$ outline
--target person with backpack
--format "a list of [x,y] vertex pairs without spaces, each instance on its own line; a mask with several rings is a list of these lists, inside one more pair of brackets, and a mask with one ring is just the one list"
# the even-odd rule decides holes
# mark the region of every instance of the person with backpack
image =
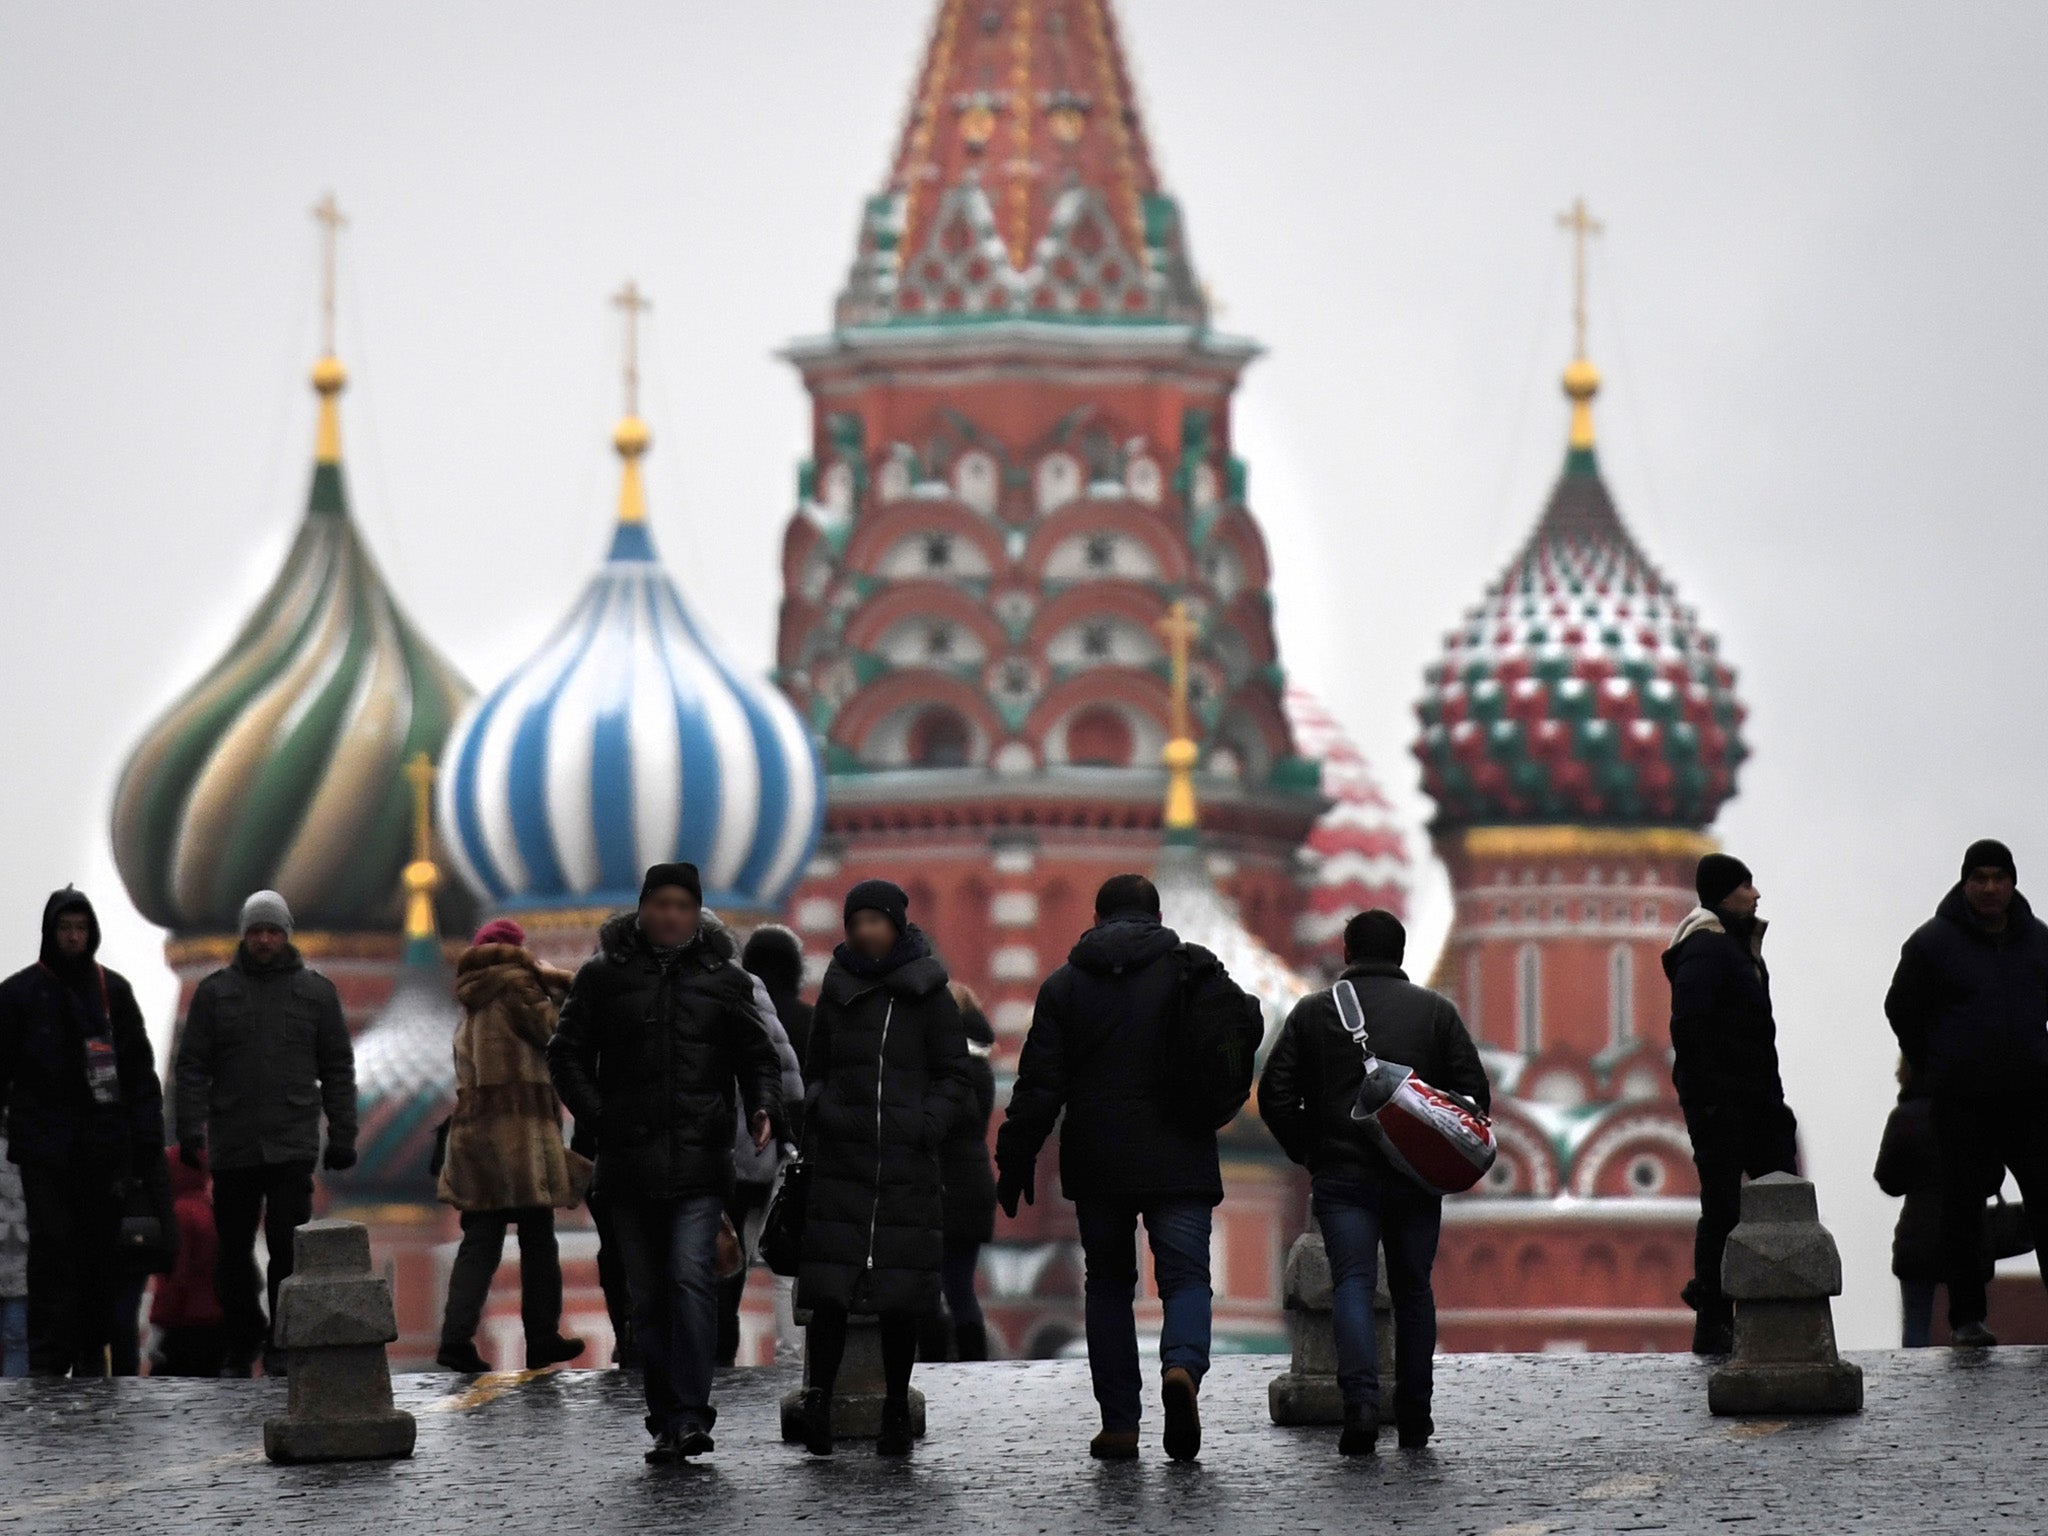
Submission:
[[1442,1196],[1395,1167],[1351,1112],[1366,1073],[1366,1047],[1344,1024],[1337,989],[1352,989],[1372,1052],[1383,1061],[1407,1066],[1421,1080],[1466,1099],[1482,1113],[1490,1112],[1490,1087],[1475,1044],[1451,1000],[1409,980],[1402,968],[1406,932],[1396,915],[1376,908],[1351,917],[1343,936],[1346,965],[1335,988],[1309,994],[1296,1004],[1268,1058],[1257,1093],[1261,1117],[1289,1158],[1310,1170],[1312,1208],[1326,1243],[1333,1282],[1333,1318],[1344,1412],[1339,1454],[1370,1455],[1377,1447],[1380,1398],[1373,1310],[1379,1250],[1385,1248],[1395,1321],[1395,1423],[1402,1448],[1425,1447],[1436,1429],[1431,1416],[1436,1313],[1431,1279],[1442,1222]]
[[[1144,1221],[1164,1314],[1160,1346],[1165,1450],[1174,1461],[1194,1460],[1202,1447],[1198,1392],[1209,1362],[1211,1331],[1210,1235],[1213,1209],[1223,1198],[1216,1132],[1245,1100],[1260,1032],[1260,1006],[1234,982],[1216,957],[1163,925],[1157,886],[1140,874],[1120,874],[1105,882],[1095,898],[1095,922],[1041,987],[997,1145],[998,1201],[1008,1216],[1034,1200],[1038,1154],[1061,1116],[1061,1190],[1075,1204],[1085,1262],[1085,1326],[1092,1382],[1102,1421],[1089,1450],[1096,1459],[1129,1460],[1139,1455],[1142,1383],[1133,1307],[1138,1277],[1136,1225]],[[1214,1076],[1183,1075],[1189,1066],[1212,1069]],[[1197,1036],[1215,1049],[1193,1049]]]

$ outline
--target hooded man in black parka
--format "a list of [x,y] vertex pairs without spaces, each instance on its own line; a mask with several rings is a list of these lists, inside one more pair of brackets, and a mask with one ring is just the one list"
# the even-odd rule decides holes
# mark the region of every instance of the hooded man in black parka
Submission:
[[1692,1350],[1701,1355],[1725,1355],[1733,1349],[1733,1304],[1722,1291],[1721,1270],[1727,1238],[1739,1221],[1742,1178],[1797,1170],[1797,1123],[1783,1096],[1767,967],[1761,953],[1767,922],[1756,915],[1760,896],[1745,863],[1716,852],[1700,859],[1696,872],[1697,907],[1681,922],[1662,960],[1672,991],[1671,1033],[1674,1081],[1693,1147],[1701,1194],[1693,1278],[1684,1293],[1697,1312]]
[[29,1236],[27,1272],[30,1369],[38,1375],[104,1376],[114,1319],[123,1186],[132,1180],[166,1188],[162,1091],[144,1023],[128,980],[96,963],[101,934],[94,910],[84,894],[69,886],[50,895],[43,912],[39,961],[0,983],[0,1107],[7,1114],[9,1159],[20,1167]]
[[1137,1278],[1136,1223],[1144,1220],[1164,1315],[1160,1342],[1165,1449],[1174,1460],[1192,1460],[1202,1445],[1197,1391],[1209,1363],[1212,1297],[1209,1261],[1213,1209],[1224,1198],[1216,1133],[1190,1131],[1169,1113],[1162,1064],[1178,1044],[1183,1005],[1198,988],[1245,996],[1215,956],[1162,925],[1159,890],[1143,875],[1122,874],[1105,881],[1095,900],[1095,922],[1041,987],[997,1146],[999,1203],[1014,1218],[1019,1199],[1034,1200],[1036,1158],[1060,1120],[1060,1188],[1075,1204],[1086,1268],[1085,1322],[1092,1382],[1102,1424],[1089,1449],[1097,1459],[1122,1460],[1138,1456],[1142,1387],[1133,1307]]
[[704,921],[701,879],[691,863],[667,863],[647,870],[637,911],[612,916],[600,929],[598,954],[581,966],[546,1052],[558,1094],[578,1122],[599,1127],[595,1183],[620,1250],[643,1369],[651,1463],[664,1464],[711,1452],[716,1410],[709,1401],[717,1338],[714,1253],[734,1179],[734,1125],[742,1104],[757,1148],[765,1148],[783,1127],[782,1071],[754,979],[737,964],[737,945],[721,925]]
[[2048,1252],[2048,931],[2016,888],[2016,864],[2006,844],[1986,838],[1969,846],[1959,880],[1905,945],[1884,1007],[1918,1086],[1930,1097],[1942,1171],[1942,1230],[1952,1342],[1978,1348],[1998,1342],[1985,1323],[1988,1308],[1981,1247],[1985,1204],[2010,1170],[2021,1192],[2038,1252]]
[[944,1245],[940,1155],[948,1139],[975,1112],[965,1033],[945,968],[908,914],[908,894],[888,880],[867,880],[852,887],[844,901],[846,940],[835,949],[816,1003],[805,1071],[804,1161],[810,1176],[796,1303],[811,1312],[802,1425],[806,1450],[822,1456],[833,1450],[830,1406],[852,1311],[879,1317],[886,1391],[876,1452],[899,1457],[913,1449],[908,1395],[922,1317],[938,1305]]

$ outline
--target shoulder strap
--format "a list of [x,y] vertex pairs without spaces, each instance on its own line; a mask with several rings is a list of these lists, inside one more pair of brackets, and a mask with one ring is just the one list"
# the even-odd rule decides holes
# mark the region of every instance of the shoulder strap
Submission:
[[1370,1061],[1374,1054],[1370,1044],[1361,1003],[1352,982],[1346,977],[1337,981],[1332,990],[1341,1025]]

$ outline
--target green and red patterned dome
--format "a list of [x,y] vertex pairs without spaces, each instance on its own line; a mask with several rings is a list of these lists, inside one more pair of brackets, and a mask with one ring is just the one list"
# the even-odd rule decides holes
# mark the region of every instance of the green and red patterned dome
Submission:
[[1565,390],[1574,402],[1571,447],[1543,517],[1526,545],[1446,640],[1443,658],[1426,669],[1417,752],[1426,790],[1438,804],[1438,830],[1474,825],[1559,823],[1706,827],[1736,790],[1737,771],[1747,755],[1734,673],[1720,657],[1716,641],[1630,536],[1598,471],[1589,409],[1599,375],[1581,358],[1565,372]]

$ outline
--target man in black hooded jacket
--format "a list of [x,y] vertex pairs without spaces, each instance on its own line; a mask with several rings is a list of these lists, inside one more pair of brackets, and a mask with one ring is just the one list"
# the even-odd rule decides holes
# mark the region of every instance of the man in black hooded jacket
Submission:
[[1103,1460],[1137,1456],[1142,1384],[1132,1307],[1137,1279],[1136,1222],[1144,1219],[1164,1314],[1161,1341],[1166,1452],[1176,1460],[1194,1459],[1202,1441],[1196,1395],[1208,1363],[1211,1328],[1209,1249],[1212,1212],[1223,1196],[1216,1134],[1189,1132],[1170,1117],[1161,1085],[1164,1057],[1175,1048],[1181,986],[1224,989],[1245,998],[1213,954],[1182,941],[1161,922],[1159,891],[1142,875],[1124,874],[1107,880],[1095,899],[1096,922],[1042,986],[997,1145],[999,1204],[1014,1218],[1020,1198],[1034,1200],[1037,1156],[1062,1112],[1060,1171],[1062,1191],[1075,1203],[1086,1267],[1085,1318],[1092,1381],[1103,1422],[1090,1453]]
[[96,962],[101,929],[85,895],[68,887],[51,895],[44,908],[40,960],[0,984],[0,1104],[7,1112],[9,1158],[20,1167],[29,1231],[28,1290],[31,1370],[38,1375],[104,1376],[114,1314],[123,1187],[132,1178],[150,1185],[165,1181],[162,1093],[147,1032],[129,982]]
[[1992,1345],[1980,1246],[1985,1204],[2010,1170],[2021,1191],[2038,1252],[2048,1252],[2048,1043],[2048,930],[2016,888],[2016,864],[2006,844],[1985,838],[1969,846],[1959,881],[1940,902],[1935,915],[1906,941],[1886,1002],[1886,1013],[1915,1079],[1930,1097],[1942,1171],[1942,1227],[1952,1341],[1966,1348]]
[[1674,1082],[1690,1135],[1701,1192],[1693,1277],[1684,1294],[1697,1311],[1692,1350],[1701,1355],[1727,1354],[1733,1347],[1733,1306],[1722,1292],[1721,1273],[1726,1241],[1739,1220],[1742,1177],[1797,1171],[1796,1120],[1785,1102],[1776,1049],[1776,1030],[1762,945],[1767,923],[1756,915],[1759,896],[1747,866],[1729,855],[1714,853],[1701,858],[1696,870],[1697,907],[1682,921],[1662,959],[1672,992],[1671,1033]]

